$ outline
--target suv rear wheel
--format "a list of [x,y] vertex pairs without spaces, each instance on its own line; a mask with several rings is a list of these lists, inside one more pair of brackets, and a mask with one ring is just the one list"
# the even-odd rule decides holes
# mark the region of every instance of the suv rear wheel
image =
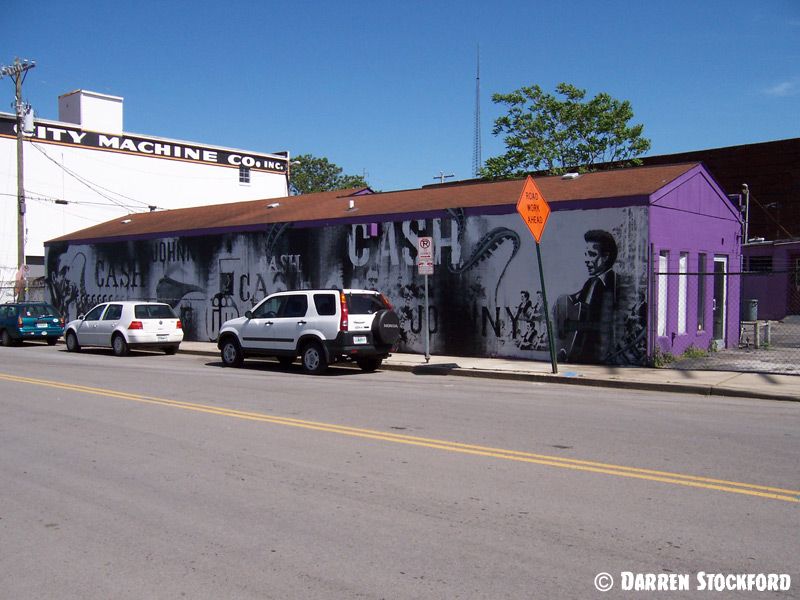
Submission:
[[317,342],[310,342],[304,346],[302,353],[302,365],[304,370],[308,373],[314,375],[322,374],[327,368],[327,360],[322,346]]
[[379,368],[382,363],[382,359],[378,358],[365,358],[357,361],[357,363],[361,370],[365,372],[372,372]]

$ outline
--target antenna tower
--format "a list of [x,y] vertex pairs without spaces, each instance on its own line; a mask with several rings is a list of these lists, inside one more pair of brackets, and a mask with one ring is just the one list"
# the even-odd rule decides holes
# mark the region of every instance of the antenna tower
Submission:
[[475,100],[474,131],[473,158],[473,175],[478,178],[482,167],[481,146],[481,134],[480,111],[480,50],[478,44],[477,55],[476,93]]

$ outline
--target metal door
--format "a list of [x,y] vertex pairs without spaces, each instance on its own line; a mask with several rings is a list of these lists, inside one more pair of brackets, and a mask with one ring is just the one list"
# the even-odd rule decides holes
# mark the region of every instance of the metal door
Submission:
[[97,306],[91,310],[77,326],[77,335],[79,344],[89,346],[98,345],[102,345],[98,332],[98,326],[103,313],[106,308],[107,304],[102,304]]
[[307,326],[306,316],[308,311],[308,296],[304,294],[294,294],[286,297],[286,301],[282,306],[278,316],[274,321],[272,332],[274,340],[271,345],[274,349],[292,351],[296,349],[298,338]]
[[118,325],[121,317],[123,308],[121,304],[110,304],[104,314],[101,320],[97,321],[95,326],[94,333],[95,336],[93,344],[111,347],[111,338],[112,334]]
[[721,348],[725,346],[725,337],[727,318],[727,272],[728,258],[725,256],[714,256],[714,262],[713,312],[713,336],[716,347]]
[[286,351],[291,351],[295,349],[299,333],[306,323],[305,317],[308,307],[307,294],[287,294],[272,297],[268,299],[254,310],[252,318],[244,325],[242,333],[242,341],[245,348],[257,349],[266,352],[271,350]]

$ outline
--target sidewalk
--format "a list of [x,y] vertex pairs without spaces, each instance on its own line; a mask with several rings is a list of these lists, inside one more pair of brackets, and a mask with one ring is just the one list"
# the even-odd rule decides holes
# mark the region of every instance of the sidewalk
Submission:
[[[502,379],[605,387],[735,397],[745,397],[778,400],[800,401],[800,376],[721,371],[698,371],[573,364],[558,364],[558,374],[553,374],[551,362],[487,358],[433,356],[427,364],[423,355],[396,353],[383,362],[381,369],[407,371],[420,375],[443,375]],[[181,344],[180,352],[219,358],[219,352],[215,343],[186,341]]]

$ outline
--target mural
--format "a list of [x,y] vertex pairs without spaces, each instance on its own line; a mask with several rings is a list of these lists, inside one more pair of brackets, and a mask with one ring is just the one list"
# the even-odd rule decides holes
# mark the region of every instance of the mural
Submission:
[[[435,272],[429,279],[428,323],[432,354],[515,357],[549,360],[545,313],[533,239],[517,215],[467,216],[460,210],[451,210],[442,218],[331,226],[312,229],[289,223],[270,225],[264,231],[210,236],[192,236],[86,245],[50,244],[46,250],[50,300],[70,319],[84,313],[96,303],[116,299],[146,299],[167,302],[179,313],[188,340],[214,341],[223,321],[243,314],[265,296],[276,291],[301,288],[364,288],[382,291],[400,315],[402,330],[398,351],[424,353],[424,278],[416,273],[416,249],[419,236],[433,237]],[[550,301],[556,347],[561,361],[643,364],[645,357],[647,261],[647,213],[643,207],[553,212],[540,246]]]

